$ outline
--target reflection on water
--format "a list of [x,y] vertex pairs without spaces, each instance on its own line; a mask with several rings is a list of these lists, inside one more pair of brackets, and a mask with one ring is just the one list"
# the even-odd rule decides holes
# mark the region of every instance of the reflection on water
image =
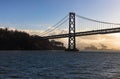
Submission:
[[1,51],[0,54],[0,79],[119,79],[120,77],[120,53],[118,52],[78,52],[73,52],[55,51]]

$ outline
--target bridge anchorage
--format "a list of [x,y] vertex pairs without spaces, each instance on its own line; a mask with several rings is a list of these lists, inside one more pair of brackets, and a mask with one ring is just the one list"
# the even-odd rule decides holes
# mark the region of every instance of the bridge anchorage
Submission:
[[78,51],[76,48],[76,39],[75,32],[76,34],[75,29],[76,31],[75,26],[75,13],[70,12],[69,15],[69,28],[68,41],[68,49],[65,50],[68,51]]

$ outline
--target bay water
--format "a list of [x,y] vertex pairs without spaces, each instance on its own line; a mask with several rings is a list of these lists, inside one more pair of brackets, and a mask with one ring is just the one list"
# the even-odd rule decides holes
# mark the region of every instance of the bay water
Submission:
[[0,79],[120,79],[120,52],[110,51],[84,51],[74,52],[56,51],[0,51]]

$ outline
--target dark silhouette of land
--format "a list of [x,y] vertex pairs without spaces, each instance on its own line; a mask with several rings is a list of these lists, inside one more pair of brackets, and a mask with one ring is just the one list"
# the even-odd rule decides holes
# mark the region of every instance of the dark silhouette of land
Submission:
[[62,50],[60,49],[64,50],[65,48],[63,45],[63,43],[56,41],[50,41],[42,37],[35,35],[29,35],[28,33],[15,30],[16,31],[10,30],[9,31],[6,27],[5,29],[0,28],[0,50],[54,50],[52,49],[57,50]]

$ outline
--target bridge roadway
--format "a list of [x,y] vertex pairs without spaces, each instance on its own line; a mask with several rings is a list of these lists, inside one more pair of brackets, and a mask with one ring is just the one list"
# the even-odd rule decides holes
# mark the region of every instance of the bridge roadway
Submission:
[[[103,34],[116,33],[120,32],[120,27],[116,28],[111,28],[107,29],[95,30],[82,32],[77,32],[75,33],[76,37],[81,36],[94,35],[99,34]],[[44,36],[44,38],[48,39],[52,39],[65,38],[69,37],[69,34],[61,34],[57,35],[53,35],[49,36]]]

